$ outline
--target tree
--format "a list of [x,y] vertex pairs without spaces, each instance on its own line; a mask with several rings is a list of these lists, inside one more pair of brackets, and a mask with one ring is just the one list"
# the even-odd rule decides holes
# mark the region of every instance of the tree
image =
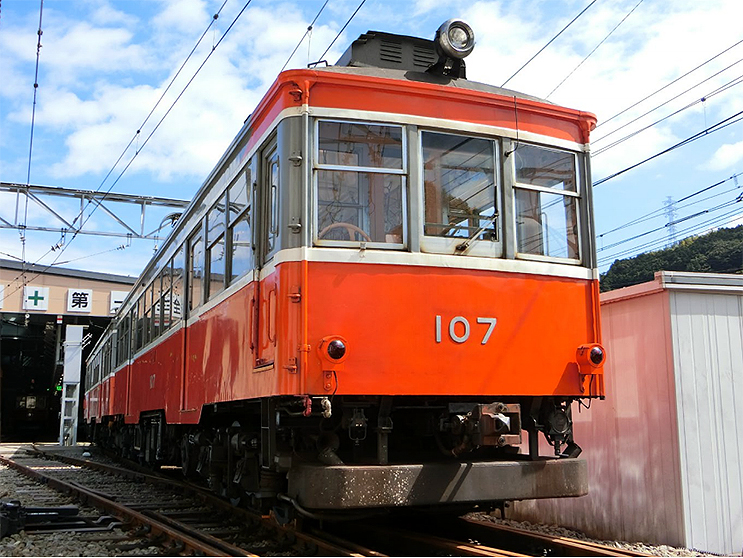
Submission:
[[715,273],[740,273],[743,269],[743,225],[733,228],[722,228],[701,236],[689,237],[666,249],[642,254],[629,259],[617,260],[613,263],[606,273],[601,275],[601,291],[607,291],[653,280],[655,272],[663,270],[672,271],[706,272]]

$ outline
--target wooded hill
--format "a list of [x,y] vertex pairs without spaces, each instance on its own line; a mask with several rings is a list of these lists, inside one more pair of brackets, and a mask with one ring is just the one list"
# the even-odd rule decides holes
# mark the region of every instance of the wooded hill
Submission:
[[689,237],[666,249],[645,253],[629,259],[616,260],[600,278],[600,286],[602,292],[650,281],[654,278],[654,273],[660,270],[720,273],[740,273],[743,268],[743,225],[733,228],[722,228],[701,236]]

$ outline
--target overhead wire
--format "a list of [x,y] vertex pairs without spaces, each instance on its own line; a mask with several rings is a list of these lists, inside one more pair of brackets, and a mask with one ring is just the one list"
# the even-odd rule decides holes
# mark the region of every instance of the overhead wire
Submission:
[[280,74],[284,70],[294,56],[301,45],[307,36],[313,29],[315,24],[330,0],[325,0],[325,1],[313,20],[310,24],[302,37],[297,44],[287,60],[279,71]]
[[362,0],[356,9],[326,49],[323,53],[318,60],[323,61],[326,55],[341,35],[346,28],[351,22],[356,15],[364,4],[365,4],[366,0]]
[[739,195],[737,198],[711,208],[706,209],[690,215],[671,221],[663,226],[652,229],[603,247],[596,251],[599,252],[613,248],[632,241],[669,228],[669,227],[694,218],[720,210],[740,202],[743,200],[743,196]]
[[104,254],[111,252],[123,250],[129,246],[121,244],[122,245],[109,249],[105,250],[79,257],[60,262],[56,262],[52,265],[56,266],[68,264],[77,261]]
[[501,87],[503,87],[517,75],[540,54],[578,19],[590,8],[595,4],[597,0],[592,0],[587,6],[566,25],[536,53],[502,84]]
[[645,0],[640,0],[622,19],[583,59],[581,61],[566,77],[555,86],[545,98],[546,100],[569,79],[596,51],[629,17],[643,2]]
[[[210,22],[186,58],[172,78],[161,95],[144,120],[139,126],[136,132],[94,192],[99,192],[125,155],[131,146],[138,137],[142,129],[149,120],[167,93],[210,29],[221,13],[228,0],[224,0],[218,11],[211,17]],[[37,260],[34,265],[39,264],[48,254],[61,248],[63,244],[63,240],[59,240],[61,241],[54,245],[41,256]],[[84,212],[91,203],[94,203],[91,197],[72,221],[73,227],[82,217]],[[24,272],[15,278],[12,282],[17,281]],[[38,74],[38,54],[37,56],[37,76]],[[41,24],[39,30],[39,38],[41,35]],[[22,259],[25,263],[25,252]],[[111,189],[110,187],[106,194],[110,193]],[[36,100],[34,95],[34,106]],[[97,200],[95,203],[100,204]],[[82,225],[78,229],[82,229]]]
[[[679,234],[686,235],[690,235],[696,232],[715,227],[723,223],[732,224],[743,219],[743,211],[739,208],[727,213],[715,217],[706,221],[682,230]],[[641,245],[626,249],[626,250],[605,256],[598,260],[599,265],[633,254],[638,255],[638,251],[644,250],[646,252],[659,247],[667,243],[667,239],[657,239]],[[731,216],[735,216],[732,220],[728,220]]]
[[[99,192],[108,179],[114,171],[138,136],[164,98],[169,90],[197,49],[212,26],[218,19],[223,9],[229,0],[224,0],[218,11],[212,17],[208,25],[174,75],[162,93],[129,142],[99,185],[94,192]],[[82,215],[85,208],[78,214],[72,222],[73,226]],[[137,147],[137,154],[144,145]],[[87,203],[86,208],[93,201],[89,200]],[[212,52],[217,47],[212,46]]]
[[[32,162],[33,144],[38,87],[39,87],[38,79],[40,62],[40,54],[42,46],[41,39],[43,33],[42,29],[43,9],[43,0],[40,0],[39,19],[39,24],[37,32],[37,42],[35,68],[32,114],[30,130],[30,136],[26,186],[29,187]],[[23,224],[19,229],[19,233],[21,245],[22,261],[23,262],[21,276],[23,276],[25,285],[26,261],[26,231],[28,216],[28,192],[26,192],[25,198]],[[18,223],[18,196],[20,196],[20,189],[16,198],[16,211],[15,222]]]
[[[705,102],[712,97],[724,92],[731,88],[743,83],[743,75],[740,75],[681,108],[654,122],[638,130],[634,131],[620,139],[606,146],[599,149],[592,153],[593,156],[597,155],[610,148],[621,143],[650,128],[700,103]],[[602,141],[619,130],[623,129],[682,96],[694,89],[703,83],[715,77],[739,63],[743,62],[743,58],[698,83],[688,88],[682,92],[640,115],[628,122],[606,134],[594,140],[591,140],[592,145]]]
[[[607,235],[630,227],[655,218],[661,216],[666,208],[659,208],[603,233],[597,235],[597,239],[600,239]],[[725,179],[696,191],[674,202],[675,205],[679,204],[692,198],[704,192],[708,191],[729,181],[734,180],[739,176],[743,175],[743,173],[737,173]],[[679,209],[693,205],[741,188],[737,185],[736,187],[714,195],[710,196],[683,206],[677,207]]]
[[[103,195],[103,199],[111,191],[131,165],[136,157],[145,146],[209,59],[216,49],[232,28],[253,0],[248,0],[231,24],[212,48],[207,56],[155,127],[142,144],[137,149],[133,157]],[[157,102],[122,153],[119,158],[96,191],[100,190],[134,141],[139,135],[143,126],[149,119],[183,68],[208,32],[211,26],[218,17],[228,0],[225,0],[218,12],[214,16],[194,47]],[[95,200],[93,210],[83,220],[80,226],[74,231],[71,239],[63,246],[54,246],[41,257],[39,261],[55,249],[61,248],[60,255],[44,269],[39,272],[36,276],[44,272],[52,266],[61,265],[58,261],[62,253],[76,237],[95,211],[99,207],[102,200]],[[323,55],[327,52],[361,8],[366,0],[362,1],[351,16]],[[310,27],[316,22],[328,2],[326,1],[318,13]],[[82,209],[73,224],[85,213]],[[94,202],[89,200],[86,206]],[[110,251],[121,249],[117,248]]]
[[[635,131],[592,153],[592,156],[597,156],[648,129],[700,103],[704,103],[710,98],[743,83],[743,74],[731,80],[705,95],[668,115],[640,129]],[[672,150],[740,121],[740,119],[729,121],[742,113],[738,113],[684,140],[679,143],[617,173],[596,182],[594,187],[609,179]],[[640,116],[601,137],[596,140],[592,140],[592,144],[602,140],[662,107],[702,84],[716,77],[743,61],[740,59],[691,86],[679,94],[649,110]],[[606,235],[658,217],[664,212],[666,208],[661,208],[597,236],[598,240]],[[717,210],[717,208],[712,208],[682,219],[673,221],[664,227],[629,238],[619,244],[630,242],[639,237],[664,229],[673,224]],[[660,89],[656,93],[664,89],[743,42],[739,41]],[[678,204],[730,180],[734,180],[741,174],[739,173],[726,179],[701,189],[675,202]],[[738,189],[734,188],[721,193],[710,196],[680,207],[687,207]],[[634,247],[620,254],[624,255],[648,247],[644,245]],[[615,245],[603,246],[599,251],[609,249]],[[659,241],[660,245],[665,241]],[[649,246],[657,246],[657,243]],[[650,98],[652,94],[644,99]]]
[[[151,132],[142,144],[137,150],[132,158],[102,196],[101,200],[95,200],[95,205],[89,214],[82,221],[81,225],[74,231],[71,240],[60,247],[60,251],[55,259],[43,269],[38,272],[35,277],[39,276],[57,263],[62,254],[76,237],[96,210],[129,168],[141,151],[149,141],[169,114],[218,47],[231,30],[253,0],[248,0],[243,7],[217,42],[212,47],[208,54],[197,69]],[[84,209],[80,211],[80,215],[84,214]],[[42,260],[38,259],[37,264]],[[92,203],[92,198],[88,203]]]
[[737,46],[743,43],[743,38],[727,48],[678,77],[656,90],[610,117],[602,121],[596,128],[599,128],[604,125],[625,113],[664,90],[686,77],[697,70],[728,52]]
[[623,169],[592,183],[594,188],[600,185],[658,157],[668,153],[674,150],[715,132],[719,131],[742,120],[743,110],[727,118],[722,120],[707,128],[698,132],[671,146],[653,155]]

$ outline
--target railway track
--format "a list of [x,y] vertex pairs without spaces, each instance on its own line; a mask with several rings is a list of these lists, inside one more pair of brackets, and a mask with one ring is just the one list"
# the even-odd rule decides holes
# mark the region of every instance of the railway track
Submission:
[[361,554],[357,544],[348,549],[337,542],[325,541],[318,537],[279,526],[272,520],[235,507],[225,501],[194,487],[171,480],[106,464],[36,451],[26,455],[18,454],[11,459],[0,457],[0,462],[61,492],[71,496],[84,505],[93,506],[116,518],[121,526],[133,531],[133,536],[147,536],[168,555],[237,556],[297,555],[349,556],[376,555],[373,551]]
[[346,539],[365,545],[373,546],[376,550],[397,556],[441,555],[464,556],[592,556],[596,557],[619,556],[649,556],[637,552],[564,537],[552,536],[481,521],[447,516],[433,516],[426,514],[418,514],[414,516],[407,515],[403,520],[388,519],[371,523],[325,527],[332,532],[341,531]]
[[432,555],[468,556],[646,556],[638,553],[562,537],[556,537],[473,520],[417,514],[394,518],[329,524],[299,520],[287,526],[280,526],[273,519],[239,508],[199,488],[167,478],[104,463],[37,450],[26,454],[18,453],[12,459],[0,458],[3,463],[58,490],[102,511],[116,525],[129,530],[129,538],[135,542],[147,536],[146,542],[133,543],[143,546],[155,544],[166,554],[217,556],[314,555],[333,556],[409,556]]

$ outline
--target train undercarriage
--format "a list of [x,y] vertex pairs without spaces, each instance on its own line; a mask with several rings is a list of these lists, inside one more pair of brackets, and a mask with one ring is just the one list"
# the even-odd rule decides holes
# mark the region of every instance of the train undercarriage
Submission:
[[[90,438],[99,445],[152,467],[180,466],[185,476],[200,479],[214,491],[236,503],[265,512],[273,508],[286,518],[296,511],[306,515],[356,509],[386,509],[413,506],[474,508],[494,508],[509,500],[583,495],[587,492],[585,462],[575,459],[581,450],[573,441],[570,400],[554,398],[517,398],[485,403],[480,400],[423,397],[359,396],[285,397],[205,405],[199,425],[166,424],[163,411],[144,414],[137,425],[127,424],[120,418],[91,426]],[[539,456],[539,431],[554,448],[553,456]]]

